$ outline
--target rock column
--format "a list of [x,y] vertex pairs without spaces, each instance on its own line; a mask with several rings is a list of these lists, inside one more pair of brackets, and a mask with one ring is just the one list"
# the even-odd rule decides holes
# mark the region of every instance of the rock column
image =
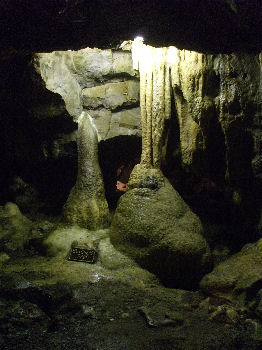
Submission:
[[167,56],[168,48],[155,48],[150,46],[144,45],[142,39],[136,39],[133,43],[132,51],[133,57],[133,68],[140,71],[140,101],[141,113],[142,135],[142,146],[141,165],[147,168],[160,168],[164,129],[165,119],[170,119],[171,109],[171,92],[170,85],[169,66],[167,63]]
[[76,224],[89,229],[99,229],[107,226],[109,214],[107,202],[105,198],[102,174],[101,171],[98,160],[98,142],[97,133],[90,116],[84,111],[79,118],[79,124],[77,141],[78,153],[78,173],[76,183],[72,189],[63,210],[65,219],[72,224]]

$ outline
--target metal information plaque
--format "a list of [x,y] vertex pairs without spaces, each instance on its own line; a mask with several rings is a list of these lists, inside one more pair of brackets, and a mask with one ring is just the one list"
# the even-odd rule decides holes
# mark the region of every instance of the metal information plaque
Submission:
[[75,247],[73,249],[72,247],[67,258],[67,260],[71,261],[84,262],[92,264],[96,263],[98,259],[98,253],[96,250],[92,249]]

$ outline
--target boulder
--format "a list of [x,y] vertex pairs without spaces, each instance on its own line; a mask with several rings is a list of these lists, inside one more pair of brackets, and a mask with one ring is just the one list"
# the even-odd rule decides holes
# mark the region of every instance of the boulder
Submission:
[[199,280],[210,266],[210,249],[202,234],[202,226],[200,220],[191,210],[162,174],[160,170],[154,169],[144,169],[139,165],[134,168],[128,185],[129,189],[121,198],[115,213],[110,230],[111,241],[116,248],[132,258],[143,267],[159,276],[163,283],[168,286],[187,288],[194,288]]
[[50,319],[44,311],[37,305],[33,303],[24,300],[12,301],[7,302],[3,300],[0,305],[1,310],[0,323],[1,324],[0,329],[1,333],[7,331],[15,337],[19,335],[23,335],[27,333],[28,328],[35,330],[37,332],[39,328],[44,332],[46,332],[50,323]]
[[55,224],[48,221],[40,220],[33,222],[22,214],[18,206],[15,203],[9,202],[4,206],[0,206],[0,265],[4,264],[8,260],[13,257],[22,256],[30,256],[38,253],[43,254],[43,248],[42,243],[54,228]]
[[112,116],[109,131],[106,137],[106,139],[112,138],[121,135],[126,135],[131,136],[129,135],[141,136],[141,122],[140,109],[138,106],[137,108],[133,108],[124,110],[114,113],[112,113]]
[[137,105],[139,102],[139,81],[135,81],[129,80],[129,81],[109,83],[89,88],[83,88],[82,93],[83,107],[93,108],[104,107],[109,109],[114,110],[121,107],[128,106]]
[[8,253],[11,253],[18,250],[22,250],[32,236],[31,231],[33,224],[30,220],[23,216],[16,204],[9,202],[4,206],[0,206],[0,249]]
[[215,267],[213,271],[205,276],[200,283],[200,287],[205,293],[223,297],[230,299],[233,297],[239,297],[242,301],[246,301],[246,297],[254,296],[261,287],[262,283],[262,238],[255,244],[248,244],[243,247],[241,251],[235,254]]
[[55,230],[51,232],[49,236],[44,240],[43,245],[45,249],[46,255],[52,257],[59,256],[63,258],[67,257],[70,250],[73,245],[79,246],[85,246],[89,248],[94,248],[99,241],[107,237],[106,230],[91,231],[75,226],[59,225]]
[[116,112],[112,112],[105,108],[101,108],[94,110],[91,109],[85,110],[92,118],[94,125],[95,125],[100,139],[105,140],[116,137],[122,135],[133,135],[141,137],[141,121],[140,110],[139,106],[134,108],[126,109]]
[[38,191],[30,184],[25,182],[21,177],[17,176],[13,178],[13,182],[11,186],[10,187],[14,200],[14,201],[22,211],[24,213],[28,214],[35,215],[43,205],[40,200]]

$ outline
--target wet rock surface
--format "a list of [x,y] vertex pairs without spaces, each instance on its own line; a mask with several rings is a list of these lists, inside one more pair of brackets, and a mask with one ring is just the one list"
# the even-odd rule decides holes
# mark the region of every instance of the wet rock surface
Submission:
[[[0,342],[2,349],[48,349],[64,349],[69,348],[109,350],[124,349],[130,350],[137,349],[165,349],[195,349],[200,350],[221,349],[259,349],[261,342],[257,328],[262,326],[256,318],[251,318],[244,312],[239,310],[236,305],[225,305],[223,300],[215,299],[207,301],[201,293],[178,290],[169,290],[162,287],[145,288],[137,288],[131,285],[103,279],[94,283],[89,282],[77,284],[63,283],[47,284],[43,283],[44,275],[34,275],[42,283],[31,282],[25,271],[18,278],[17,274],[11,275],[1,275],[0,307],[1,311]],[[212,317],[214,310],[222,309],[231,309],[237,315],[233,323],[221,318]]]
[[[70,348],[107,350],[111,349],[142,350],[174,350],[223,350],[229,348],[233,350],[258,350],[262,347],[261,290],[253,295],[247,292],[247,298],[227,298],[219,295],[207,296],[201,291],[188,291],[180,289],[170,289],[163,287],[155,276],[140,267],[128,257],[116,250],[109,240],[108,230],[92,231],[60,222],[39,221],[34,223],[30,233],[41,237],[33,250],[30,239],[22,248],[14,251],[9,255],[3,251],[0,254],[0,341],[1,349],[9,350],[22,349],[66,349]],[[96,249],[98,260],[92,264],[66,260],[70,249],[76,246],[85,246]],[[17,213],[17,208],[13,203],[10,210]]]

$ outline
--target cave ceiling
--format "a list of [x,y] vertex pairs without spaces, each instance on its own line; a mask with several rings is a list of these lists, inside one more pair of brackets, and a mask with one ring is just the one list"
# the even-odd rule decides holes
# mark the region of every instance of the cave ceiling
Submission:
[[155,46],[167,46],[174,45],[180,48],[205,52],[262,52],[262,0],[164,0],[160,1],[152,0],[61,0],[55,1],[47,0],[32,1],[28,0],[2,0],[0,4],[0,49],[38,52],[71,49],[75,50],[85,47],[114,47],[124,40],[132,39],[137,35],[142,35],[145,39],[146,43]]

